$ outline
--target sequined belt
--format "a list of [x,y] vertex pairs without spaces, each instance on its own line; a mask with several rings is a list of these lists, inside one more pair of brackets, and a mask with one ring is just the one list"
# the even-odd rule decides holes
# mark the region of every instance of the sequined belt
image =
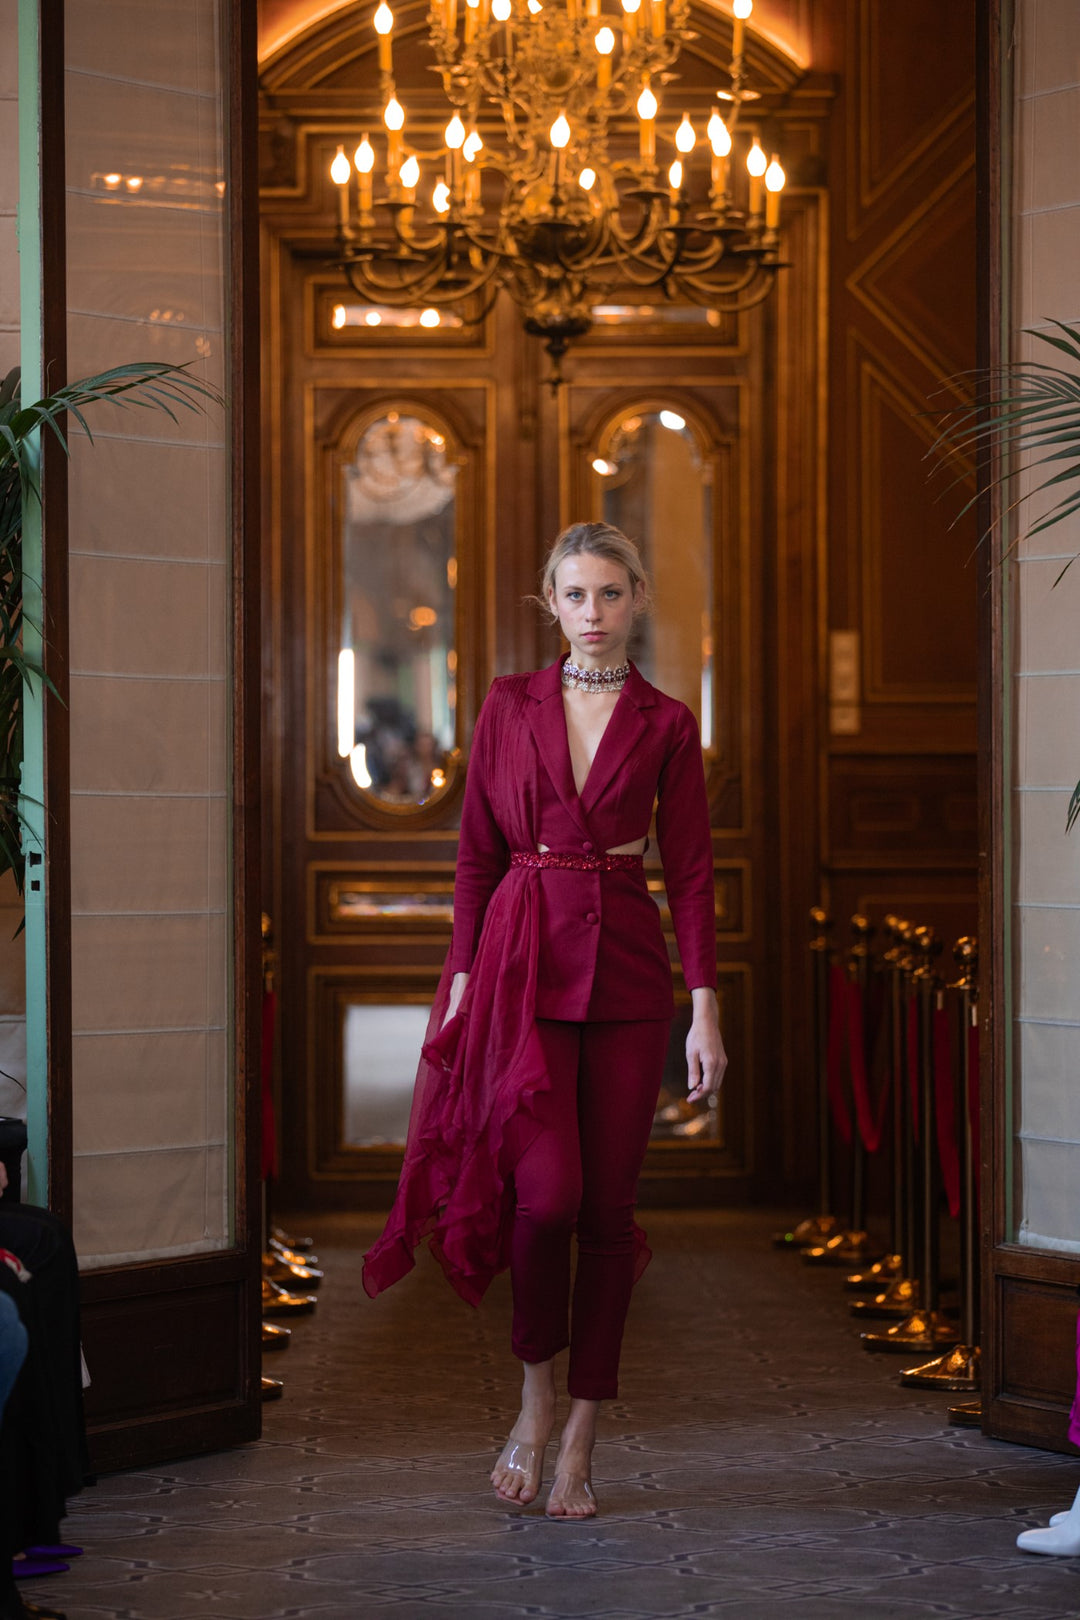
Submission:
[[512,851],[510,861],[512,867],[564,869],[582,871],[643,871],[643,855],[626,853],[608,854],[562,853],[549,851]]

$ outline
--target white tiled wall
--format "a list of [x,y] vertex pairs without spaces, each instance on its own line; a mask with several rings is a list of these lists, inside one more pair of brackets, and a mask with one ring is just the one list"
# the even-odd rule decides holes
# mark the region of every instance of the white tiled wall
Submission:
[[[210,1249],[229,1241],[228,1126],[230,1111],[229,987],[227,469],[222,417],[101,408],[93,414],[94,443],[73,442],[70,511],[73,1043],[76,1240],[83,1263],[98,1264]],[[66,8],[68,184],[69,366],[74,376],[134,359],[198,360],[201,375],[222,384],[224,318],[222,165],[216,0],[68,0]]]
[[[1054,586],[1064,562],[1080,551],[1080,521],[1075,517],[1020,545],[1012,571],[1014,587],[1015,859],[1015,967],[1017,1087],[1023,1193],[1018,1238],[1032,1245],[1080,1252],[1080,829],[1065,837],[1066,805],[1080,773],[1080,563]],[[1014,283],[1017,356],[1055,363],[1054,351],[1023,332],[1055,321],[1080,322],[1080,6],[1076,0],[1018,0],[1016,15],[1017,112]],[[1047,503],[1038,497],[1020,510],[1029,525]]]

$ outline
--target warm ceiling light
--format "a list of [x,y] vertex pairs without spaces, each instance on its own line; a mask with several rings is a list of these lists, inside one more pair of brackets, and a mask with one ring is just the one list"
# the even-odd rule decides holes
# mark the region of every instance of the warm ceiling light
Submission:
[[385,125],[390,130],[396,132],[402,130],[405,120],[404,110],[395,96],[391,98],[386,107],[383,116]]
[[759,178],[765,173],[767,166],[767,160],[764,152],[760,145],[759,139],[755,135],[753,143],[747,155],[746,164],[747,170],[751,175]]
[[379,35],[386,35],[392,30],[394,21],[392,12],[385,0],[382,0],[374,15],[374,28]]
[[348,183],[351,172],[349,161],[344,151],[343,147],[339,146],[332,162],[330,171],[333,182],[340,187]]
[[473,129],[466,138],[463,148],[463,155],[467,161],[472,162],[483,148],[483,142],[477,131]]
[[638,116],[643,120],[648,121],[655,118],[658,108],[658,102],[650,87],[646,85],[641,92],[636,105]]
[[510,19],[512,12],[511,0],[492,0],[492,15],[495,20],[502,23],[506,22]]
[[778,192],[782,190],[786,181],[785,172],[776,157],[774,155],[765,172],[765,187],[770,192]]
[[733,12],[734,16],[742,20],[746,20],[751,16],[753,8],[753,0],[734,0],[733,7]]
[[636,14],[640,8],[641,0],[622,0],[622,7],[624,12],[629,15]]
[[571,131],[569,123],[564,113],[560,113],[553,123],[550,130],[550,138],[552,146],[558,150],[564,149],[570,141]]
[[370,327],[376,327],[382,324],[382,315],[378,310],[370,309],[365,313],[365,324]]
[[363,174],[369,174],[373,171],[375,160],[374,150],[366,132],[355,150],[354,157],[354,163],[357,171]]
[[731,136],[726,125],[715,110],[708,122],[707,131],[713,153],[719,157],[727,156],[731,152],[732,144]]
[[465,127],[459,115],[455,113],[447,125],[445,131],[445,141],[447,148],[452,151],[459,150],[463,147],[466,137]]
[[614,50],[616,41],[614,32],[608,25],[599,29],[595,35],[594,44],[598,53],[605,56],[610,55]]
[[679,432],[684,430],[686,426],[685,418],[670,409],[664,409],[659,412],[659,420],[664,427],[672,431]]
[[332,327],[337,330],[343,329],[346,324],[346,311],[344,305],[339,303],[334,305],[332,313]]
[[420,177],[420,166],[416,154],[410,154],[401,165],[399,173],[401,184],[408,189],[415,189]]
[[593,169],[588,167],[582,170],[578,178],[578,183],[581,188],[587,192],[592,190],[596,180],[596,175]]
[[682,120],[676,132],[675,139],[675,144],[679,152],[685,155],[692,151],[696,143],[696,136],[687,114],[684,113]]
[[450,193],[449,188],[444,181],[440,180],[434,187],[432,195],[432,205],[435,211],[440,214],[446,213],[449,209],[450,203]]
[[[434,328],[440,325],[441,319],[440,313],[437,309],[429,307],[423,310],[420,315],[419,320],[420,325],[426,328]],[[429,622],[434,622],[434,616],[432,618]]]
[[683,164],[677,159],[671,163],[668,173],[669,184],[671,188],[677,190],[681,188],[683,181]]
[[611,476],[618,470],[616,464],[602,457],[596,457],[591,464],[593,469],[598,475],[606,477]]

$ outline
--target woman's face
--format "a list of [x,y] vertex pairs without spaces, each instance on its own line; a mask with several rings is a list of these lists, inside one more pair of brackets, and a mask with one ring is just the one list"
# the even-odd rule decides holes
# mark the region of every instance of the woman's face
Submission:
[[643,596],[643,587],[632,588],[628,571],[619,563],[597,555],[580,554],[566,559],[557,567],[554,585],[549,589],[548,601],[570,646],[573,661],[582,667],[616,666],[624,662],[636,605]]

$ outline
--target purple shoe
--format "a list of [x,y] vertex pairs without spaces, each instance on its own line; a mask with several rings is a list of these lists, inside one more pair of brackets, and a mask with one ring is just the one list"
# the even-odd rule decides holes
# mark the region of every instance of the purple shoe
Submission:
[[83,1555],[83,1548],[73,1545],[59,1544],[55,1545],[36,1545],[23,1549],[27,1556],[55,1560],[60,1560],[74,1558]]
[[68,1563],[59,1560],[26,1557],[13,1560],[12,1567],[13,1578],[19,1580],[43,1577],[68,1571],[70,1567]]

